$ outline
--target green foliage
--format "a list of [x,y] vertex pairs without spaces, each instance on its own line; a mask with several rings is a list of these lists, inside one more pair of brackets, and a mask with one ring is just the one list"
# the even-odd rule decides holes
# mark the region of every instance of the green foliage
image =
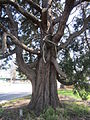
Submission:
[[[90,94],[89,79],[90,79],[89,77],[90,73],[89,69],[90,71],[90,56],[89,51],[83,52],[83,48],[81,49],[80,47],[80,50],[78,47],[79,45],[78,41],[77,43],[76,41],[77,45],[78,43],[77,48],[76,47],[75,49],[73,45],[73,49],[73,54],[75,54],[72,58],[70,55],[69,47],[68,50],[63,51],[64,56],[62,60],[61,60],[59,64],[61,65],[59,66],[63,68],[61,69],[66,72],[64,73],[68,74],[67,75],[69,81],[77,80],[77,81],[74,85],[74,93],[78,92],[80,96],[83,100],[86,100],[88,98],[88,94]],[[76,49],[78,49],[79,49],[79,53],[78,51],[77,53],[78,50],[76,52]],[[75,42],[74,44],[76,45]]]
[[[89,99],[88,98],[89,93],[90,95],[90,86],[89,88],[90,84],[89,85],[90,77],[90,51],[89,40],[88,38],[90,33],[89,33],[90,31],[88,30],[87,30],[81,34],[81,35],[77,37],[72,39],[72,41],[67,48],[61,51],[60,52],[59,61],[60,59],[60,66],[65,73],[66,73],[68,81],[72,81],[76,80],[78,82],[74,84],[74,93],[78,93],[83,100]],[[87,16],[89,15],[89,11],[86,7],[90,6],[89,5],[89,3],[84,5],[81,8],[80,13],[78,13],[78,17],[76,14],[76,16],[73,20],[73,27],[74,33],[75,32],[81,29],[81,28],[86,17]],[[66,31],[62,39],[62,41],[66,39],[67,39],[68,34]],[[68,32],[72,32],[72,30],[73,29],[69,30],[70,31]],[[71,25],[70,27],[70,29],[71,27],[72,29]]]
[[90,89],[89,85],[87,85],[87,89],[89,89],[89,91],[85,89],[85,85],[82,85],[81,88],[77,85],[74,89],[74,94],[79,94],[79,95],[82,99],[83,100],[88,100],[90,95]]

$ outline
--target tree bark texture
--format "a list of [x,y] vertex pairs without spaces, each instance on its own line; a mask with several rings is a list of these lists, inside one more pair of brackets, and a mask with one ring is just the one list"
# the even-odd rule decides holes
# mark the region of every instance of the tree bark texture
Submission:
[[39,58],[36,71],[37,71],[36,78],[34,85],[31,87],[33,88],[32,92],[32,96],[31,101],[29,105],[30,110],[32,110],[38,115],[39,115],[41,111],[45,110],[43,109],[50,107],[48,106],[53,106],[51,107],[55,108],[59,105],[59,101],[57,91],[56,75],[56,71],[54,66],[53,65],[50,61],[50,54],[52,53],[48,52],[47,55],[48,58],[49,56],[49,61],[46,63],[45,64],[42,57],[40,58]]

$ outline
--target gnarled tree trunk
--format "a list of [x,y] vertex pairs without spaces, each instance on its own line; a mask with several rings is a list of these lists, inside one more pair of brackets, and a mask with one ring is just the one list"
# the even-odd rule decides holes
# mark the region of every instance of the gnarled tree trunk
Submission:
[[36,69],[36,79],[34,85],[32,87],[33,89],[31,101],[29,105],[30,110],[32,110],[37,114],[39,114],[41,111],[49,106],[53,106],[51,107],[56,108],[58,106],[59,102],[57,91],[56,75],[56,71],[54,65],[52,64],[50,58],[51,60],[52,53],[53,52],[49,51],[47,53],[47,62],[45,63],[42,57],[40,58],[39,58]]

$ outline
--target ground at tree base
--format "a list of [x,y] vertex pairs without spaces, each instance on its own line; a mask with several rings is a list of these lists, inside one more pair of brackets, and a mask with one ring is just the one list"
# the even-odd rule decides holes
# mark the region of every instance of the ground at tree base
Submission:
[[[90,101],[86,102],[78,100],[72,99],[68,97],[62,96],[60,94],[59,99],[60,97],[60,103],[61,103],[59,108],[56,109],[56,111],[51,108],[51,107],[47,110],[42,113],[39,117],[38,116],[37,118],[33,112],[29,112],[28,110],[29,98],[19,99],[10,102],[2,105],[0,107],[0,120],[90,120]],[[21,115],[20,117],[20,110],[22,110],[23,116]]]

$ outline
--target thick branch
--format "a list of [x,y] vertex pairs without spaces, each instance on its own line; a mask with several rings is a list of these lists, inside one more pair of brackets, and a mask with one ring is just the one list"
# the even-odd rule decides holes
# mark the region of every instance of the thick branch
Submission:
[[[51,60],[51,61],[56,69],[57,73],[57,80],[64,85],[68,85],[67,86],[75,84],[77,81],[71,81],[67,82],[66,79],[66,75],[60,68],[57,62],[53,56]],[[59,75],[60,75],[60,76],[59,77]]]
[[31,21],[39,26],[40,26],[40,22],[33,14],[29,13],[25,10],[18,4],[17,3],[12,1],[13,0],[0,0],[0,4],[10,4],[15,7],[18,11],[28,19],[32,20]]
[[43,0],[42,3],[42,8],[43,6],[42,11],[42,27],[45,32],[48,31],[46,32],[51,31],[50,27],[51,29],[52,17],[51,10],[52,0]]
[[[16,46],[15,50],[16,49],[15,53],[16,51],[16,60],[18,64],[19,69],[28,77],[28,80],[29,78],[32,82],[32,84],[34,80],[35,82],[36,73],[35,75],[35,70],[30,69],[30,67],[24,62],[23,55],[22,56],[23,49],[21,47],[17,46]],[[7,13],[8,11],[8,16],[11,22],[9,24],[9,29],[10,31],[12,36],[15,37],[17,43],[19,41],[18,38],[18,26],[17,21],[16,23],[13,19],[13,17],[8,7],[7,10],[8,8]],[[4,30],[8,31],[3,27],[3,26],[2,26]],[[14,29],[12,32],[13,27]],[[19,43],[20,45],[20,42]]]
[[60,69],[59,65],[54,57],[53,58],[52,56],[51,61],[53,64],[57,72],[62,78],[66,79],[66,74]]
[[38,4],[37,4],[31,0],[26,0],[31,6],[41,13],[42,11],[42,10]]
[[47,29],[47,8],[43,8],[42,11],[42,17],[41,15],[42,23],[42,27],[45,32]]
[[25,44],[21,42],[12,34],[8,31],[7,30],[0,22],[0,26],[3,30],[4,31],[9,35],[7,36],[10,36],[11,37],[13,42],[17,45],[29,52],[33,54],[40,54],[40,51],[36,50],[31,49],[33,48],[28,48]]
[[57,76],[57,80],[62,84],[68,86],[73,85],[79,81],[66,81],[63,79],[58,75]]
[[54,35],[53,40],[54,42],[58,43],[62,36],[63,36],[64,32],[64,31],[66,24],[67,21],[71,11],[73,8],[75,0],[66,0],[65,5],[64,11],[62,15],[63,16],[59,18],[61,18],[59,24],[58,30],[56,34]]
[[17,50],[16,53],[16,60],[19,68],[21,72],[23,72],[28,78],[28,80],[29,78],[32,83],[35,81],[36,75],[35,71],[31,69],[30,68],[24,61],[22,55],[22,49],[18,47],[15,49]]
[[84,24],[81,30],[79,31],[77,31],[70,35],[66,42],[65,43],[60,45],[58,48],[58,50],[63,49],[69,45],[73,40],[74,42],[74,38],[78,36],[82,33],[87,29],[89,28],[88,23],[90,20],[90,15],[85,19]]

